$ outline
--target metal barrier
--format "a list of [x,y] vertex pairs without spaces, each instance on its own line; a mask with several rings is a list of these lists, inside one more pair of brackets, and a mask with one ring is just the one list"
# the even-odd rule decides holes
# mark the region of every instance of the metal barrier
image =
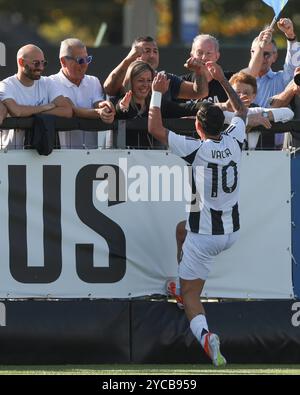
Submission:
[[[55,117],[55,131],[79,131],[77,130],[96,132],[109,130],[110,134],[107,139],[105,148],[118,148],[122,149],[131,148],[166,149],[164,146],[155,143],[151,136],[147,132],[147,119],[117,120],[110,124],[106,124],[100,120],[81,118],[71,118]],[[273,135],[276,133],[281,133],[292,132],[296,137],[296,141],[299,137],[299,145],[293,144],[295,146],[300,146],[300,119],[284,123],[279,122],[273,124],[271,129],[266,129],[263,127],[257,127],[248,133],[257,132],[261,132],[263,136],[268,135]],[[163,122],[165,127],[175,132],[179,132],[186,135],[196,136],[194,119],[188,118],[179,118],[175,119],[164,119]],[[28,130],[33,128],[34,121],[34,117],[8,117],[3,122],[0,129],[5,130],[11,129],[20,130]],[[144,133],[144,135],[151,137],[152,140],[145,146],[137,140],[138,144],[134,145],[127,143],[126,139],[130,136],[136,135],[138,133]],[[17,148],[21,149],[25,146],[18,146]],[[257,148],[265,149],[262,146]]]

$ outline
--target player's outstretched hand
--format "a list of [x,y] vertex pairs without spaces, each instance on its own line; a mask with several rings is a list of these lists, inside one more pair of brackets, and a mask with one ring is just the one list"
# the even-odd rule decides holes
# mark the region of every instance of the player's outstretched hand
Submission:
[[194,71],[195,73],[200,75],[200,74],[204,73],[205,67],[204,63],[200,61],[193,57],[189,57],[191,58],[188,58],[184,65],[184,67],[190,70],[190,71]]
[[163,95],[169,88],[170,80],[167,79],[167,75],[164,73],[157,73],[153,80],[152,85],[152,90],[155,91],[161,92]]
[[221,81],[225,79],[225,76],[223,71],[220,65],[214,62],[210,61],[208,62],[206,62],[206,66],[213,79],[218,80],[216,81]]

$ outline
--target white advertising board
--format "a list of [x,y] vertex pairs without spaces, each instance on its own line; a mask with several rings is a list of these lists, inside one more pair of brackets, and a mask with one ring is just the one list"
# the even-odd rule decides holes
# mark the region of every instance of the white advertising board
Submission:
[[[42,157],[33,151],[11,151],[0,154],[0,192],[1,226],[0,298],[128,298],[156,294],[165,294],[165,280],[177,275],[175,230],[177,223],[185,219],[188,202],[188,169],[182,160],[165,151],[146,151],[99,150],[91,151],[69,150],[57,150],[47,157]],[[293,297],[291,254],[290,171],[290,156],[283,152],[243,152],[243,154],[240,208],[241,218],[240,238],[232,248],[217,257],[211,275],[204,288],[203,295],[208,297],[237,298],[287,299]],[[112,198],[116,190],[116,199]]]

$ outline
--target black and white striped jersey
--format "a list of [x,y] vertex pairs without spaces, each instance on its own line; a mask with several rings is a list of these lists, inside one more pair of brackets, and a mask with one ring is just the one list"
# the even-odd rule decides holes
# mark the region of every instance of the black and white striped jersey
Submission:
[[242,151],[242,145],[246,137],[244,121],[238,117],[234,117],[229,126],[222,134],[220,140],[208,139],[204,141],[192,139],[192,138],[178,135],[173,132],[169,131],[168,141],[171,152],[179,156],[192,166],[192,199],[187,221],[186,229],[196,233],[218,235],[231,233],[236,231],[240,228],[239,221],[239,212],[238,208],[240,175],[240,166]]

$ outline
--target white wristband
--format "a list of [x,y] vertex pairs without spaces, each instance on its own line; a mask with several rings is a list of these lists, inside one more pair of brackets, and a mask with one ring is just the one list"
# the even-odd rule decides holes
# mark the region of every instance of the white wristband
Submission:
[[156,107],[160,108],[161,106],[162,93],[157,91],[153,91],[152,94],[150,104],[150,108]]

